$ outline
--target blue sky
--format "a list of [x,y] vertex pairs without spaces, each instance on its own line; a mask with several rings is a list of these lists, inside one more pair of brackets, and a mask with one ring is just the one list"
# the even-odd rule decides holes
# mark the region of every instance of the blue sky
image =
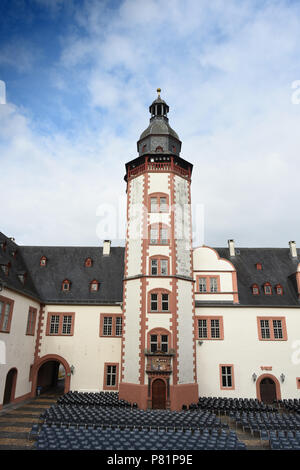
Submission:
[[[298,196],[300,100],[299,85],[300,3],[291,1],[189,0],[122,0],[118,1],[84,0],[2,0],[0,4],[0,80],[5,81],[7,103],[0,105],[0,158],[2,181],[8,189],[2,196],[1,221],[0,230],[21,244],[52,245],[96,245],[101,243],[103,206],[114,207],[113,227],[106,235],[120,245],[125,232],[125,184],[123,180],[125,163],[136,156],[136,142],[149,121],[148,107],[156,95],[156,88],[161,87],[163,97],[170,106],[169,120],[182,141],[182,156],[194,164],[192,191],[196,245],[203,232],[205,244],[223,247],[231,237],[240,246],[288,246],[288,241],[297,238],[300,228],[297,206]],[[198,217],[204,207],[204,222]]]

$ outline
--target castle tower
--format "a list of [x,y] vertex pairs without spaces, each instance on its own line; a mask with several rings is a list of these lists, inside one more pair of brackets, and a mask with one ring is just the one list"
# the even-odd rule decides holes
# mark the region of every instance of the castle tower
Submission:
[[125,253],[125,264],[123,297],[124,329],[122,341],[122,364],[119,397],[137,403],[140,408],[164,408],[177,410],[198,400],[198,386],[196,382],[196,369],[194,325],[194,304],[192,270],[191,192],[190,192],[192,165],[180,157],[181,143],[177,134],[170,126],[168,118],[169,106],[162,100],[158,89],[158,97],[149,108],[151,115],[149,126],[141,135],[137,143],[138,157],[126,164],[127,202],[127,227]]

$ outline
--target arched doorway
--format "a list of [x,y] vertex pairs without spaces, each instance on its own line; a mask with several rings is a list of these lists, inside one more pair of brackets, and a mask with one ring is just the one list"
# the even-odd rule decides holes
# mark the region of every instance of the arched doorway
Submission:
[[281,398],[280,389],[280,385],[277,379],[271,375],[265,374],[260,376],[257,382],[257,396],[259,400],[267,404],[272,404],[276,400],[280,400]]
[[165,409],[166,407],[166,385],[163,379],[157,379],[153,381],[152,388],[152,408],[155,409]]
[[60,395],[68,392],[70,388],[70,384],[71,368],[65,359],[57,355],[47,355],[42,358],[33,366],[32,375],[32,390],[31,395],[35,396],[43,393]]
[[4,405],[8,404],[14,400],[15,394],[16,385],[17,377],[17,368],[13,368],[8,371],[6,378],[4,393],[3,400],[3,405]]

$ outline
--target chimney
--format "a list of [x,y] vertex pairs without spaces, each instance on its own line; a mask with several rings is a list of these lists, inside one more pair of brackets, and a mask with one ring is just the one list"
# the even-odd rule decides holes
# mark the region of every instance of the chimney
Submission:
[[111,241],[109,240],[104,240],[103,245],[103,256],[109,256],[110,254]]
[[290,253],[291,257],[293,258],[297,258],[297,254],[296,243],[295,241],[289,241]]
[[235,247],[234,240],[230,239],[229,241],[228,239],[228,245],[230,257],[234,257],[235,255]]

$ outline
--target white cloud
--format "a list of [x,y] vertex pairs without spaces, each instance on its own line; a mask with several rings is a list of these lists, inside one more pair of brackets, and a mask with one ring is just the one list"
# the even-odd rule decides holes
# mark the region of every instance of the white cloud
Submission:
[[97,206],[102,202],[109,203],[125,193],[124,163],[136,157],[136,142],[149,120],[148,107],[159,85],[170,107],[169,122],[183,141],[182,156],[194,164],[192,193],[194,204],[205,203],[205,244],[224,245],[229,237],[242,245],[285,246],[300,231],[300,222],[297,216],[297,175],[300,169],[298,154],[298,137],[300,105],[292,105],[292,83],[300,78],[298,51],[300,24],[297,5],[283,2],[264,3],[229,1],[172,1],[172,9],[167,1],[126,0],[113,8],[110,3],[88,0],[78,8],[73,5],[74,25],[62,40],[63,47],[55,69],[48,70],[61,93],[81,82],[80,96],[87,96],[86,107],[92,119],[83,119],[79,110],[66,105],[65,112],[77,122],[77,132],[73,138],[63,129],[45,138],[34,132],[35,123],[22,111],[11,105],[0,111],[1,160],[5,162],[3,177],[10,182],[10,197],[3,212],[4,228],[23,243],[96,244]]

